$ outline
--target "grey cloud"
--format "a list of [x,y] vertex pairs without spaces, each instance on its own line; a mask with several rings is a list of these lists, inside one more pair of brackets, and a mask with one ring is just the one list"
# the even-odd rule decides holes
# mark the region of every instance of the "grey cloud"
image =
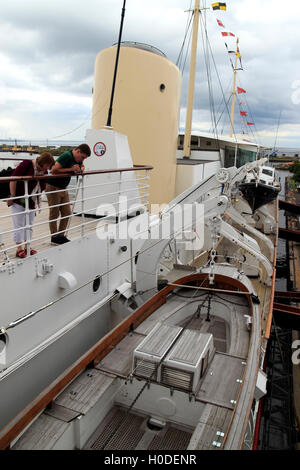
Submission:
[[[93,84],[94,64],[97,53],[117,41],[123,0],[54,0],[47,2],[32,0],[11,0],[2,5],[0,20],[0,39],[2,46],[1,52],[15,68],[13,77],[6,70],[2,70],[1,83],[5,86],[28,89],[37,89],[57,91],[90,97]],[[262,19],[255,23],[245,18],[239,25],[237,13],[243,0],[229,2],[225,23],[227,29],[240,36],[240,46],[244,68],[244,72],[239,73],[240,86],[247,90],[246,100],[250,106],[258,131],[273,128],[282,109],[282,124],[298,124],[299,106],[291,101],[293,81],[300,80],[300,51],[298,46],[299,30],[296,17],[294,20],[292,9],[289,24],[280,25],[276,24],[273,30],[265,26]],[[182,24],[174,24],[163,8],[168,7],[177,8],[181,11],[188,9],[192,2],[188,0],[154,0],[150,3],[143,0],[132,0],[127,2],[123,39],[148,43],[162,50],[174,63],[177,59],[185,29],[187,15],[182,12]],[[227,99],[228,93],[227,87],[232,73],[222,38],[215,20],[219,16],[211,11],[207,18],[211,45],[214,52],[220,78]],[[204,123],[210,117],[204,60],[200,41],[199,49],[197,81],[195,96],[196,113]],[[218,87],[218,81],[212,64],[212,72],[215,104],[218,111],[222,95]],[[60,119],[63,126],[63,115],[68,121],[75,120],[79,109],[71,108],[65,109],[63,104]],[[189,60],[184,74],[181,106],[186,106],[187,84],[186,75],[189,67]],[[155,21],[152,8],[160,7],[163,12]],[[31,79],[24,81],[22,77],[27,74]],[[50,112],[49,119],[54,119]]]

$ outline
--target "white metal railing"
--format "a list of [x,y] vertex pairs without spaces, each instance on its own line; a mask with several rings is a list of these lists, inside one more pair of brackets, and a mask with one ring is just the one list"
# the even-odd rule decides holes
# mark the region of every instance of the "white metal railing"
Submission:
[[[149,171],[153,168],[148,166],[135,166],[131,168],[88,171],[78,175],[77,184],[72,184],[72,178],[67,190],[70,196],[70,202],[52,205],[47,204],[34,209],[29,208],[31,194],[28,190],[28,183],[32,180],[46,180],[51,185],[52,178],[75,176],[74,173],[61,175],[10,177],[0,178],[0,183],[11,181],[24,181],[24,194],[10,198],[0,199],[0,204],[7,204],[11,200],[16,202],[21,199],[25,200],[25,210],[13,214],[25,214],[26,226],[19,228],[13,228],[13,216],[8,206],[4,214],[3,206],[0,206],[0,253],[8,259],[7,252],[16,248],[21,245],[26,245],[27,255],[30,256],[30,246],[34,243],[48,239],[53,236],[71,232],[75,238],[84,236],[87,228],[94,224],[96,229],[99,219],[105,223],[112,222],[111,214],[97,217],[99,207],[102,203],[111,204],[115,209],[116,217],[126,217],[130,205],[139,205],[141,211],[148,209]],[[52,208],[60,207],[71,205],[71,215],[63,216],[49,220],[49,216],[43,221],[39,215]],[[26,235],[24,243],[10,244],[9,237],[16,232],[25,229]],[[68,222],[66,230],[59,230],[54,233],[50,233],[49,222],[59,222],[66,218]],[[97,181],[92,184],[87,180],[87,176],[93,176],[93,181],[105,178],[104,175],[118,173],[112,181]],[[120,210],[120,198],[126,195],[128,206],[126,210]],[[41,199],[43,195],[58,193],[65,189],[56,189],[58,190],[33,194]],[[33,223],[29,223],[29,216],[32,212],[39,213]],[[40,229],[46,226],[44,233],[34,237],[34,229]],[[134,172],[135,177],[126,179],[121,177],[126,172]],[[80,222],[71,225],[72,221],[76,216]],[[2,228],[4,221],[6,226],[4,231]],[[32,229],[32,240],[29,234]],[[110,191],[111,186],[115,186]]]

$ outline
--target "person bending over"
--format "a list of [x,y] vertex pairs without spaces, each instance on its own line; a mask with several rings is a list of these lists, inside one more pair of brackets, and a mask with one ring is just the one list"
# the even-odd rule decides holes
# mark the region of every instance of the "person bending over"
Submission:
[[[71,213],[71,208],[69,196],[67,189],[71,179],[71,175],[65,177],[49,179],[46,186],[46,190],[49,208],[49,224],[51,235],[51,243],[58,245],[71,241],[65,236],[65,233]],[[83,161],[91,155],[91,150],[87,144],[81,144],[76,148],[62,153],[57,159],[54,166],[52,168],[52,175],[61,175],[72,172],[79,174],[84,171]],[[58,220],[60,216],[59,225],[58,227]]]

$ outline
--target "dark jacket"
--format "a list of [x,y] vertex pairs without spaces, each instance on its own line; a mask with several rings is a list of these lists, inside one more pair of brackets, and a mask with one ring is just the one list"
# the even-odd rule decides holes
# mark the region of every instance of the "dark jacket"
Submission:
[[[32,160],[23,160],[16,168],[12,174],[12,176],[34,176],[34,168]],[[24,181],[18,181],[16,188],[16,196],[21,196],[25,194],[25,188]],[[28,180],[28,192],[30,195],[37,184],[38,180]],[[29,209],[35,209],[34,201],[29,197]],[[45,184],[46,186],[45,180],[40,180],[41,191],[45,190]],[[17,199],[13,201],[18,204],[24,205],[22,199]],[[49,174],[45,170],[45,175]]]

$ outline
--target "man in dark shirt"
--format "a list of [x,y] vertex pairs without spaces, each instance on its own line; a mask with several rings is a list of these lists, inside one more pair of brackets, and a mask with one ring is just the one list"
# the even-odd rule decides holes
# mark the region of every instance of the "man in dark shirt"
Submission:
[[[69,219],[71,215],[71,209],[69,195],[66,189],[70,182],[72,176],[65,176],[67,177],[53,178],[49,179],[46,188],[47,196],[49,207],[49,221],[50,231],[52,235],[50,240],[54,244],[62,244],[69,241],[64,234],[68,224]],[[80,144],[77,148],[68,151],[59,156],[55,164],[52,168],[52,175],[60,175],[72,172],[79,174],[84,171],[84,166],[82,163],[91,153],[89,146],[86,144]],[[57,229],[57,219],[61,217],[58,230]]]

